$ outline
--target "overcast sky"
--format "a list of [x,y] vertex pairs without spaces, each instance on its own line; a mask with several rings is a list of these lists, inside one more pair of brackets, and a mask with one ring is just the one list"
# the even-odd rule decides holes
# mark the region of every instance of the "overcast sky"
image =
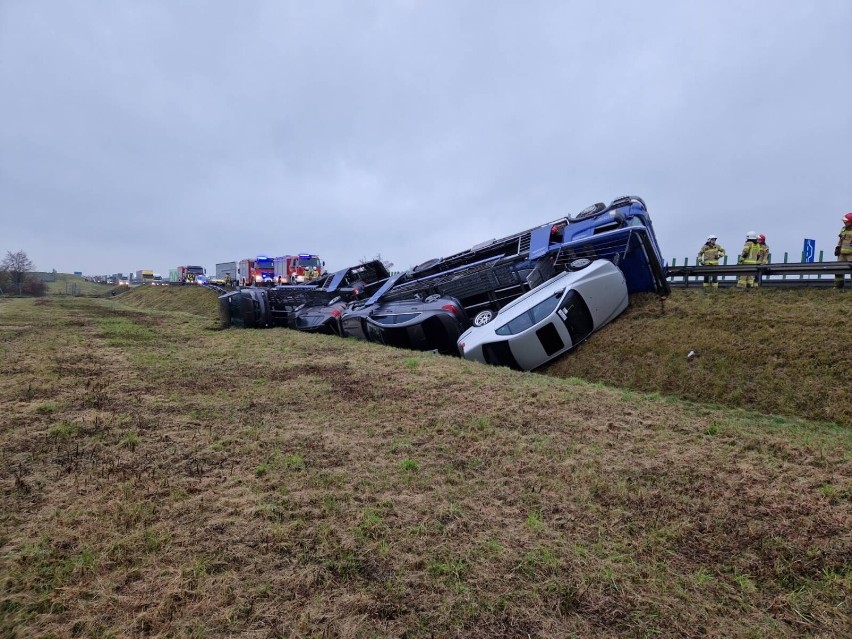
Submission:
[[579,211],[590,204],[628,194],[642,195],[648,205],[664,256],[692,260],[709,232],[731,252],[739,250],[749,229],[766,234],[776,262],[786,250],[798,257],[804,237],[812,238],[831,260],[842,215],[852,210],[852,4],[851,0],[675,1],[392,1],[66,1],[0,0],[0,251],[24,249],[39,269],[100,274],[151,268],[165,275],[180,263],[206,266],[259,254],[318,253],[333,270],[379,253],[399,269]]

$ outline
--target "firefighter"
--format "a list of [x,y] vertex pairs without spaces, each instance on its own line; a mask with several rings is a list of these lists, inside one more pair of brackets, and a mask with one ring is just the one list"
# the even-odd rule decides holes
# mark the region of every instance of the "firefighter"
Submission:
[[762,234],[758,234],[758,244],[760,248],[759,259],[759,264],[763,265],[769,262],[770,249],[766,243],[766,237]]
[[[715,234],[711,234],[699,251],[697,258],[697,265],[702,265],[715,266],[719,264],[719,260],[726,255],[724,248],[716,243],[717,237]],[[705,275],[703,286],[706,288],[711,287],[711,279],[712,281],[712,288],[718,288],[718,279],[716,275]]]
[[[844,225],[839,234],[839,240],[834,252],[838,262],[852,264],[852,212],[844,215],[842,219]],[[842,289],[844,286],[844,274],[840,273],[835,275],[835,288]]]
[[[749,231],[746,236],[746,242],[738,258],[738,264],[749,265],[754,265],[756,266],[760,264],[760,246],[758,242],[758,234],[753,231]],[[755,279],[755,275],[744,275],[738,277],[737,288],[746,288],[757,287],[758,283]]]

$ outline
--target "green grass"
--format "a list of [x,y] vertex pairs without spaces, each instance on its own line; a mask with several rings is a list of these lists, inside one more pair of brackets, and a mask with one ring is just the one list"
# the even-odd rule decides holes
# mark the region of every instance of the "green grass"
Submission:
[[852,430],[816,420],[680,398],[670,389],[655,393],[615,388],[578,370],[568,379],[481,366],[448,357],[429,357],[338,338],[286,331],[212,330],[212,316],[178,309],[146,311],[112,299],[51,298],[48,302],[18,299],[0,301],[3,355],[0,359],[0,451],[0,636],[240,636],[267,630],[293,636],[413,637],[447,636],[778,637],[844,637],[848,634],[852,506]]
[[87,281],[82,277],[71,274],[57,273],[54,282],[46,282],[48,296],[59,295],[73,295],[94,297],[105,296],[109,295],[115,288],[114,286]]
[[[852,352],[847,348],[850,302],[848,295],[832,290],[749,290],[723,289],[712,291],[675,289],[662,306],[655,296],[634,295],[627,311],[574,353],[555,362],[544,373],[565,378],[579,377],[615,386],[700,402],[803,417],[852,426],[852,402],[848,401]],[[697,354],[689,360],[686,356],[691,350]]]
[[214,290],[199,286],[184,286],[180,287],[160,286],[140,286],[124,290],[117,298],[122,304],[136,308],[183,312],[207,318],[214,321],[218,321],[218,293]]

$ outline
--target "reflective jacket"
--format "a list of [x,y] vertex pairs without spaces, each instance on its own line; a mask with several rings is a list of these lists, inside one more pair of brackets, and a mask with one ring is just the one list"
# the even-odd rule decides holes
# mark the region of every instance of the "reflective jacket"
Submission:
[[770,247],[764,243],[762,244],[759,243],[759,255],[758,259],[760,264],[765,264],[768,262],[770,251]]
[[839,235],[838,246],[842,255],[852,254],[852,226],[844,226]]
[[756,241],[750,240],[746,242],[740,255],[740,262],[743,264],[751,264],[755,265],[760,264],[760,253],[761,249],[759,244]]
[[717,244],[710,245],[709,243],[705,243],[699,251],[697,260],[699,265],[703,264],[712,265],[718,265],[720,259],[726,255],[724,248]]

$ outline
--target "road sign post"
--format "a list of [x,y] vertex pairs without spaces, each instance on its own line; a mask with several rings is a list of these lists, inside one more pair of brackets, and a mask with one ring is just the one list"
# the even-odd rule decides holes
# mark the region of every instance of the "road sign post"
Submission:
[[803,262],[808,263],[813,263],[815,260],[815,240],[811,239],[804,239],[803,250]]

